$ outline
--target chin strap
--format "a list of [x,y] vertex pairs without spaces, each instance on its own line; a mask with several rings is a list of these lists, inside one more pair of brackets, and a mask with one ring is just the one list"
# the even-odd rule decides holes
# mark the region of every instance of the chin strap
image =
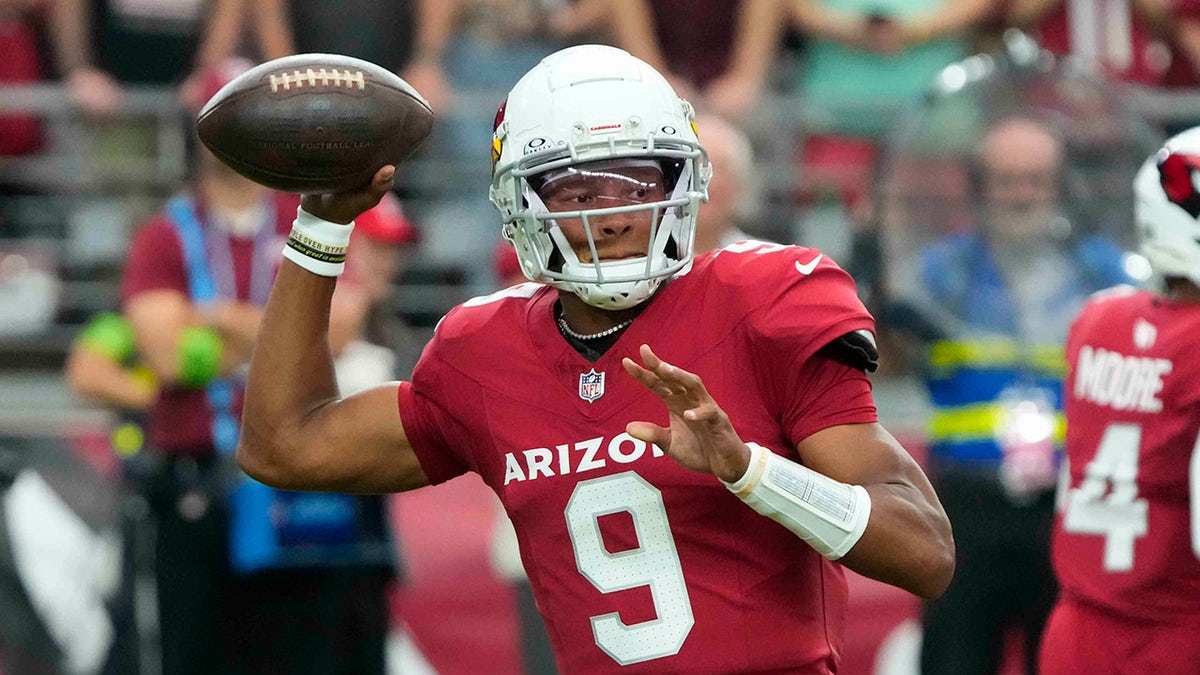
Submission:
[[726,487],[757,512],[774,520],[793,532],[829,560],[837,560],[846,554],[859,540],[867,527],[871,509],[870,494],[861,486],[842,483],[778,455],[763,446],[748,441],[752,455],[746,473],[735,483],[724,483]]

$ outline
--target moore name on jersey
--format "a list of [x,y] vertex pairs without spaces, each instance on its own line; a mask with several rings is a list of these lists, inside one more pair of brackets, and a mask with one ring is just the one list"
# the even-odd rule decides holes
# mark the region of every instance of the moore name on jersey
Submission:
[[1159,413],[1164,406],[1158,396],[1164,386],[1164,378],[1173,370],[1173,364],[1168,359],[1132,356],[1098,347],[1084,345],[1079,349],[1077,371],[1074,386],[1075,397],[1120,411],[1129,410],[1150,413]]

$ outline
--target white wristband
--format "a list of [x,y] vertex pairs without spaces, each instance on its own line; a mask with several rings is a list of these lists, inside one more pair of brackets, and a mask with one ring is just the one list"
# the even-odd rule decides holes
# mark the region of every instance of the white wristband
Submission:
[[315,274],[330,277],[340,276],[344,270],[346,253],[355,222],[343,225],[326,221],[298,208],[291,232],[283,251],[283,257]]
[[828,559],[837,560],[846,554],[862,536],[870,516],[871,504],[869,493],[861,486],[842,483],[780,456],[757,443],[747,443],[753,453],[746,472],[737,482],[724,484],[755,511],[775,520],[797,535]]

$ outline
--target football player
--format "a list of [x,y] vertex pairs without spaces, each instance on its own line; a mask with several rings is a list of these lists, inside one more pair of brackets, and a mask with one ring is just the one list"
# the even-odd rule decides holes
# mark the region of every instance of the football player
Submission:
[[280,488],[361,492],[407,491],[475,471],[495,490],[516,527],[523,561],[564,673],[836,672],[840,656],[847,590],[841,565],[929,598],[938,595],[951,579],[954,555],[949,523],[923,471],[878,423],[866,371],[875,368],[873,321],[856,297],[853,280],[818,250],[745,241],[693,259],[694,224],[712,171],[693,127],[693,110],[652,67],[615,48],[581,45],[550,55],[517,83],[496,117],[491,195],[529,282],[468,301],[443,318],[411,380],[340,399],[330,371],[326,332],[329,301],[355,218],[390,187],[395,167],[385,167],[360,192],[306,196],[276,284],[250,375],[239,460],[250,475]]
[[1142,673],[1195,673],[1200,664],[1200,540],[1200,453],[1200,386],[1200,362],[1195,357],[1193,340],[1200,329],[1200,152],[1200,127],[1174,137],[1142,166],[1134,182],[1136,220],[1143,239],[1142,251],[1162,283],[1158,291],[1118,287],[1096,294],[1073,323],[1067,343],[1068,372],[1065,384],[1069,483],[1061,487],[1052,551],[1062,590],[1043,639],[1040,655],[1042,675]]

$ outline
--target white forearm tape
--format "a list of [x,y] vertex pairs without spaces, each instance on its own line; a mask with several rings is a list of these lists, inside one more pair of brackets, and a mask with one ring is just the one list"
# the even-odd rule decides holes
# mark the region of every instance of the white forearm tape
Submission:
[[291,232],[283,251],[283,257],[315,274],[330,277],[340,276],[344,270],[346,253],[355,222],[344,225],[325,221],[299,208]]
[[756,443],[747,443],[752,453],[746,473],[736,483],[725,483],[726,487],[757,512],[778,522],[801,538],[829,560],[837,560],[846,554],[859,540],[866,528],[871,508],[870,496],[862,486],[842,483],[780,456]]

